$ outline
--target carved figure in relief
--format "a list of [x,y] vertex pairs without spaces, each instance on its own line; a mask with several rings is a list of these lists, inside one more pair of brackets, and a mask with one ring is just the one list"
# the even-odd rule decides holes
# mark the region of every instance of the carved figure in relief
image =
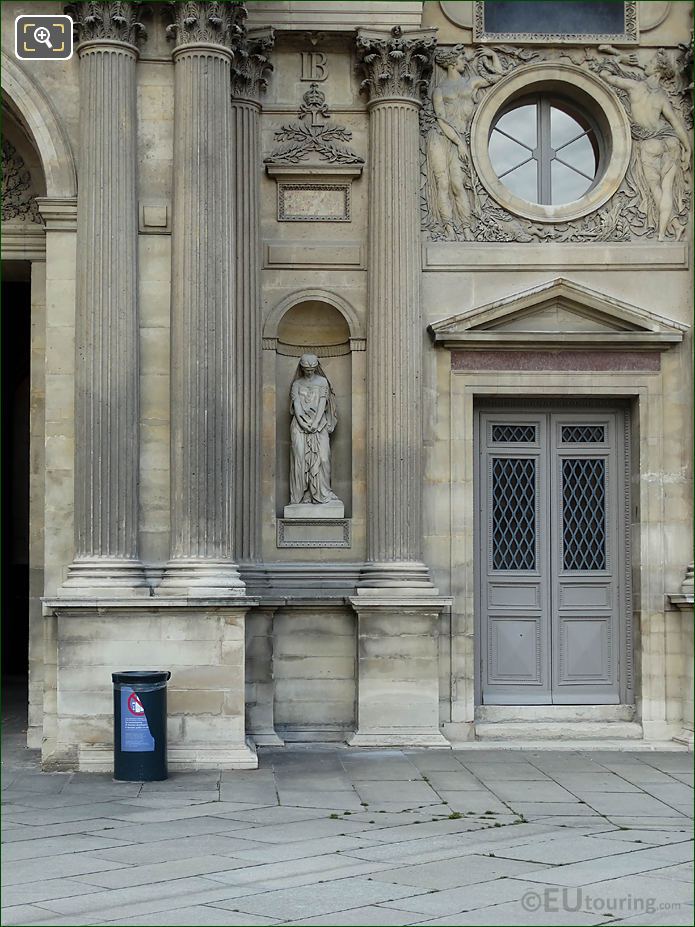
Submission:
[[672,234],[679,235],[683,228],[673,222],[683,209],[685,192],[684,176],[690,165],[691,149],[687,132],[661,84],[658,53],[650,62],[627,73],[616,74],[608,70],[600,71],[602,78],[626,94],[630,104],[633,145],[633,152],[630,167],[631,178],[641,199],[641,207],[650,226],[656,229],[660,241]]
[[[472,172],[468,133],[475,106],[477,92],[502,76],[503,70],[496,52],[491,49],[480,49],[476,52],[456,45],[451,51],[438,55],[437,62],[446,68],[447,76],[432,92],[432,105],[435,118],[426,138],[426,151],[430,210],[444,228],[448,238],[455,239],[457,227],[468,238],[473,219],[475,187],[471,180]],[[465,77],[476,54],[481,60],[483,76]]]
[[309,503],[323,504],[339,500],[331,489],[330,436],[337,425],[337,412],[334,392],[315,354],[304,354],[300,359],[290,390],[291,419],[290,504]]

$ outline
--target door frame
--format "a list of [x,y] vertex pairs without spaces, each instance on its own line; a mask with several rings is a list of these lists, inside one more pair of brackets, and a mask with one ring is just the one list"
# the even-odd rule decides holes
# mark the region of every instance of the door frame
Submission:
[[[483,666],[481,593],[482,577],[482,532],[480,512],[481,482],[486,477],[481,472],[481,413],[573,413],[612,412],[623,418],[623,467],[619,473],[618,492],[624,497],[618,517],[619,526],[616,536],[616,593],[618,601],[618,680],[619,704],[635,704],[634,681],[634,629],[632,596],[631,519],[631,410],[629,400],[586,396],[581,398],[540,398],[532,395],[521,398],[501,397],[479,394],[473,397],[473,558],[474,598],[473,619],[474,653],[474,697],[476,706],[482,706],[482,678]],[[546,708],[564,709],[569,706],[549,704]],[[551,688],[555,672],[551,659]]]

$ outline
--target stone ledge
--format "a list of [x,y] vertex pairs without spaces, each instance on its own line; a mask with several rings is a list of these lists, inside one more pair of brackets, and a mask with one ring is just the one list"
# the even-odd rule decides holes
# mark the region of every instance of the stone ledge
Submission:
[[688,249],[686,244],[677,242],[630,243],[524,243],[512,242],[506,243],[424,242],[423,247],[423,272],[459,272],[466,269],[511,271],[518,274],[519,270],[565,270],[572,267],[605,271],[606,267],[632,269],[665,270],[686,269],[688,265]]
[[[255,769],[259,766],[255,746],[249,737],[246,744],[235,748],[221,747],[214,745],[172,746],[167,749],[167,763],[169,771],[191,771],[211,769]],[[78,749],[78,768],[80,772],[108,773],[113,771],[113,746],[106,744],[97,745],[80,745]]]
[[115,610],[135,611],[184,608],[207,609],[218,611],[241,608],[247,609],[259,605],[260,599],[253,597],[240,596],[218,597],[161,597],[150,596],[141,599],[137,598],[43,598],[42,603],[44,616],[49,616],[57,611],[77,610],[102,611]]

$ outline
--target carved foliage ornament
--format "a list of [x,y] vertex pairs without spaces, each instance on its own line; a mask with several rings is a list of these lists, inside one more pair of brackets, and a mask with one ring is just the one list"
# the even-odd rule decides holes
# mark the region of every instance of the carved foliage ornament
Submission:
[[179,2],[179,0],[168,0],[169,11],[173,21],[167,28],[167,36],[175,41],[177,46],[192,43],[210,43],[232,49],[243,39],[243,23],[247,15],[244,5],[238,2]]
[[3,138],[2,145],[2,221],[17,219],[40,222],[37,206],[31,186],[31,178],[23,160],[9,140]]
[[294,164],[305,160],[314,152],[323,161],[336,164],[364,164],[363,158],[342,143],[350,141],[353,133],[342,125],[324,124],[320,120],[329,120],[331,116],[325,96],[316,83],[312,83],[303,97],[298,112],[299,121],[284,126],[275,133],[276,139],[282,143],[265,159],[265,163]]
[[358,58],[365,77],[361,84],[361,90],[369,94],[371,101],[396,97],[404,97],[419,101],[427,87],[432,68],[432,60],[436,43],[436,35],[434,29],[403,33],[400,27],[395,26],[389,34],[374,32],[359,32],[357,39]]
[[257,99],[262,91],[266,90],[268,85],[267,76],[274,69],[268,57],[274,45],[274,32],[272,28],[260,30],[248,31],[243,27],[243,32],[236,46],[232,67],[232,96]]
[[78,41],[83,42],[106,40],[135,44],[146,36],[145,27],[137,20],[138,8],[143,5],[138,0],[132,2],[77,2],[67,6],[66,10],[73,18]]
[[[542,50],[504,46],[457,46],[439,51],[436,62],[441,66],[433,90],[421,112],[422,154],[422,225],[431,240],[520,242],[541,241],[626,241],[638,239],[682,240],[687,225],[692,177],[690,168],[691,98],[687,74],[664,48],[654,53],[621,52],[610,46],[546,49]],[[617,192],[600,208],[576,220],[561,222],[535,222],[515,215],[489,194],[479,179],[471,154],[470,128],[474,111],[492,86],[520,65],[552,60],[569,62],[593,72],[616,93],[628,115],[632,137],[632,151],[626,175]]]

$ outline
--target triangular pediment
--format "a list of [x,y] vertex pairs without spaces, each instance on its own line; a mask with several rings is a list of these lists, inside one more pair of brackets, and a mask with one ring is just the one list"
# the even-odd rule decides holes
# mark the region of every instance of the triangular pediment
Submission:
[[664,348],[681,341],[688,326],[562,278],[556,279],[445,319],[428,326],[435,344],[461,348],[479,346],[486,344],[497,346],[570,346],[613,347],[618,344],[646,348]]

